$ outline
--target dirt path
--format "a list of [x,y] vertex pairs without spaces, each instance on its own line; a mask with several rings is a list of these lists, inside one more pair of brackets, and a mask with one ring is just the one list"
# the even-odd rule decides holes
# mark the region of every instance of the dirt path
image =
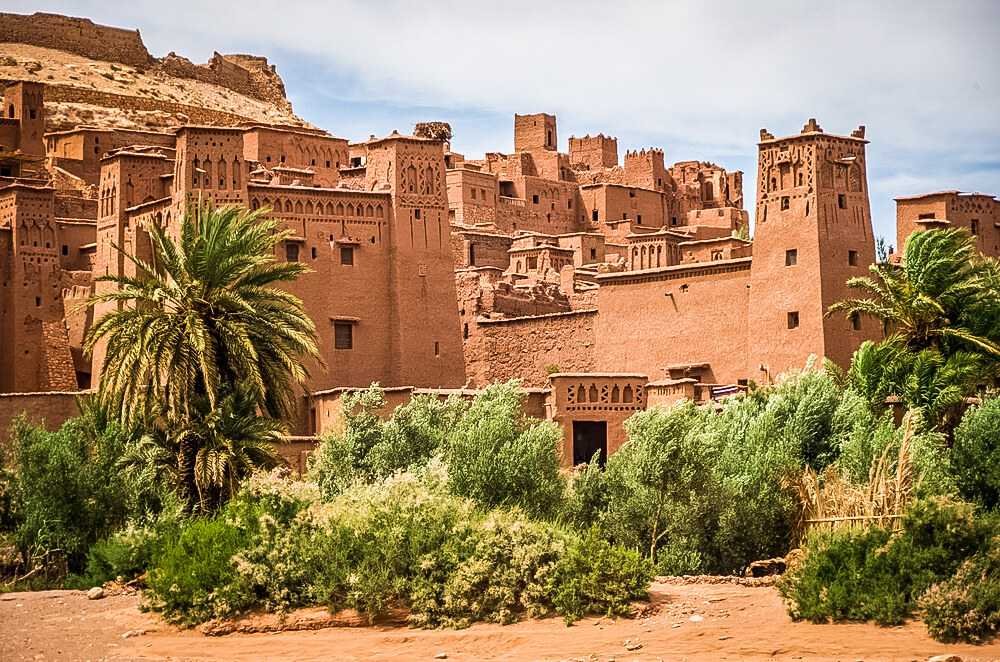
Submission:
[[[83,593],[70,590],[0,595],[0,660],[237,660],[241,661],[288,660],[392,660],[433,660],[437,654],[447,654],[447,660],[567,661],[746,660],[928,660],[931,656],[952,653],[968,660],[1000,660],[1000,643],[981,646],[940,644],[928,638],[920,621],[888,629],[865,624],[815,625],[790,621],[773,587],[752,588],[730,585],[673,585],[656,583],[650,592],[653,604],[647,616],[633,620],[587,619],[568,628],[558,619],[544,619],[507,626],[480,624],[465,630],[423,631],[397,627],[336,628],[314,631],[210,637],[164,625],[154,616],[138,612],[139,596],[114,596],[90,602]],[[123,638],[124,632],[143,630],[143,635]],[[627,650],[638,643],[642,648]]]

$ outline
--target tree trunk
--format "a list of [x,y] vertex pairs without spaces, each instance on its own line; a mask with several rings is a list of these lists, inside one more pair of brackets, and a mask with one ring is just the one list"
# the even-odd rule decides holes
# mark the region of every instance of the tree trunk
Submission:
[[199,496],[195,480],[195,465],[197,450],[196,440],[189,434],[183,434],[179,444],[178,453],[177,492],[178,496],[184,505],[186,514],[192,513],[195,507],[199,502]]

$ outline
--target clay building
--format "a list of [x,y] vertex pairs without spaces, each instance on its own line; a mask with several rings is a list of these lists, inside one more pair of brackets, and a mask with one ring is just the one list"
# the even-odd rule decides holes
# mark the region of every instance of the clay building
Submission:
[[896,226],[897,230],[896,249],[901,253],[906,240],[914,231],[932,228],[965,228],[975,237],[978,250],[991,257],[1000,257],[1000,205],[995,196],[977,193],[967,193],[953,190],[896,198],[897,210]]
[[[415,390],[478,388],[496,380],[521,379],[534,412],[562,425],[566,464],[612,453],[624,442],[623,422],[635,411],[683,398],[709,402],[719,388],[766,382],[815,355],[846,365],[854,348],[879,330],[866,321],[823,314],[831,304],[847,295],[845,280],[864,273],[874,257],[863,126],[846,137],[825,133],[813,119],[798,133],[782,138],[760,132],[754,236],[750,241],[741,174],[697,159],[668,163],[661,148],[628,149],[619,163],[618,140],[602,134],[568,138],[568,153],[559,152],[556,117],[545,113],[514,116],[513,151],[471,160],[450,150],[450,131],[349,142],[312,127],[243,122],[188,124],[162,132],[82,126],[45,135],[44,84],[20,83],[6,87],[0,135],[0,381],[0,426],[21,409],[56,424],[71,413],[70,394],[99,384],[102,349],[91,359],[81,352],[85,331],[103,311],[81,308],[101,274],[134,274],[134,267],[113,246],[148,257],[147,224],[159,224],[175,234],[190,199],[268,209],[293,234],[277,248],[278,260],[305,262],[312,271],[290,286],[316,324],[326,368],[315,367],[294,433],[309,436],[336,426],[342,393],[378,381],[401,403]],[[965,227],[978,237],[983,252],[1000,255],[996,198],[952,191],[897,199],[899,242],[915,227]],[[218,56],[200,76],[229,76],[236,87],[256,85],[230,56]],[[165,57],[163,66],[188,67]]]

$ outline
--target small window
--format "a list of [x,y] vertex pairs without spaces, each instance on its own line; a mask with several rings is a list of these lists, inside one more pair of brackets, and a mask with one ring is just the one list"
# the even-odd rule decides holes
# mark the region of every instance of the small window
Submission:
[[475,244],[470,243],[469,246],[468,258],[469,266],[475,266]]
[[721,260],[723,259],[723,251],[717,251],[712,251],[711,256],[712,261]]
[[787,312],[787,321],[788,329],[796,329],[799,325],[799,315],[797,311]]
[[971,219],[971,233],[976,236],[979,232],[979,219]]
[[590,256],[591,260],[596,260],[597,258],[597,253],[596,249],[591,248],[593,249],[590,249]]
[[923,213],[918,215],[918,220],[923,220],[934,219],[935,217],[935,213],[931,212],[932,213]]
[[797,263],[797,249],[790,249],[786,250],[785,261],[785,266],[795,266]]
[[41,301],[40,297],[36,297],[35,300],[35,305],[36,307],[40,307],[41,303]]
[[328,159],[325,163],[325,167],[328,168],[332,167],[331,166],[331,163]]
[[860,316],[856,313],[852,313],[850,316],[850,320],[853,330],[857,331],[861,329]]
[[334,324],[335,340],[335,349],[342,350],[348,350],[353,349],[353,325],[345,322],[343,323],[339,322]]
[[464,339],[468,339],[469,335],[469,327],[468,323],[464,323],[463,333],[463,337]]
[[414,212],[414,217],[417,221],[421,219],[421,210],[419,209],[415,209]]
[[267,156],[266,158],[266,162],[270,163],[271,161],[271,156]]
[[568,205],[568,209],[572,209],[573,205],[573,203],[572,199],[570,199],[567,201]]
[[807,216],[809,215],[810,205],[809,201],[807,199],[805,207],[805,216]]
[[434,345],[434,355],[436,356],[440,356],[440,351],[439,342],[435,340]]
[[481,199],[485,201],[487,200],[487,194],[485,189],[480,189]]
[[788,210],[790,206],[790,200],[788,196],[785,196],[781,198],[781,211]]
[[597,222],[598,220],[598,210],[594,209],[592,213],[592,218],[593,222]]
[[61,247],[61,251],[63,256],[67,256],[68,254],[68,245],[62,245]]
[[858,266],[858,252],[851,249],[848,253],[848,261],[850,266]]
[[642,223],[642,217],[640,213],[638,216],[637,214],[637,223],[640,224]]
[[533,204],[538,204],[539,202],[539,196],[536,194],[532,196],[532,200]]
[[36,109],[32,108],[30,109],[29,110],[29,115],[30,119],[36,119]]
[[527,259],[527,270],[537,270],[538,266],[538,260],[536,256],[529,256]]
[[471,191],[471,199],[475,200],[477,197],[477,190],[474,188],[472,188]]
[[341,258],[341,264],[347,266],[354,266],[354,247],[350,246],[341,246],[340,250]]
[[678,220],[677,217],[671,217],[671,225],[675,226],[678,224]]
[[297,243],[293,242],[286,242],[286,258],[288,262],[297,262],[299,258],[299,247]]
[[847,202],[845,194],[838,194],[838,205],[840,209],[847,209]]
[[317,250],[314,246],[311,249],[311,256],[313,260],[317,259]]

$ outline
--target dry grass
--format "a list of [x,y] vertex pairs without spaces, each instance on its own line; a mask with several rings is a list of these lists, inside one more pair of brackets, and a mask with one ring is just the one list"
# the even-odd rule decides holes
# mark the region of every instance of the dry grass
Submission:
[[887,446],[880,457],[873,459],[867,484],[855,485],[833,465],[827,467],[822,476],[808,466],[801,475],[785,477],[783,486],[791,491],[795,505],[795,520],[793,528],[795,539],[800,541],[812,528],[838,528],[842,526],[858,526],[896,524],[914,495],[915,480],[910,448],[912,436],[910,419],[908,417],[894,472],[889,458],[891,446]]

